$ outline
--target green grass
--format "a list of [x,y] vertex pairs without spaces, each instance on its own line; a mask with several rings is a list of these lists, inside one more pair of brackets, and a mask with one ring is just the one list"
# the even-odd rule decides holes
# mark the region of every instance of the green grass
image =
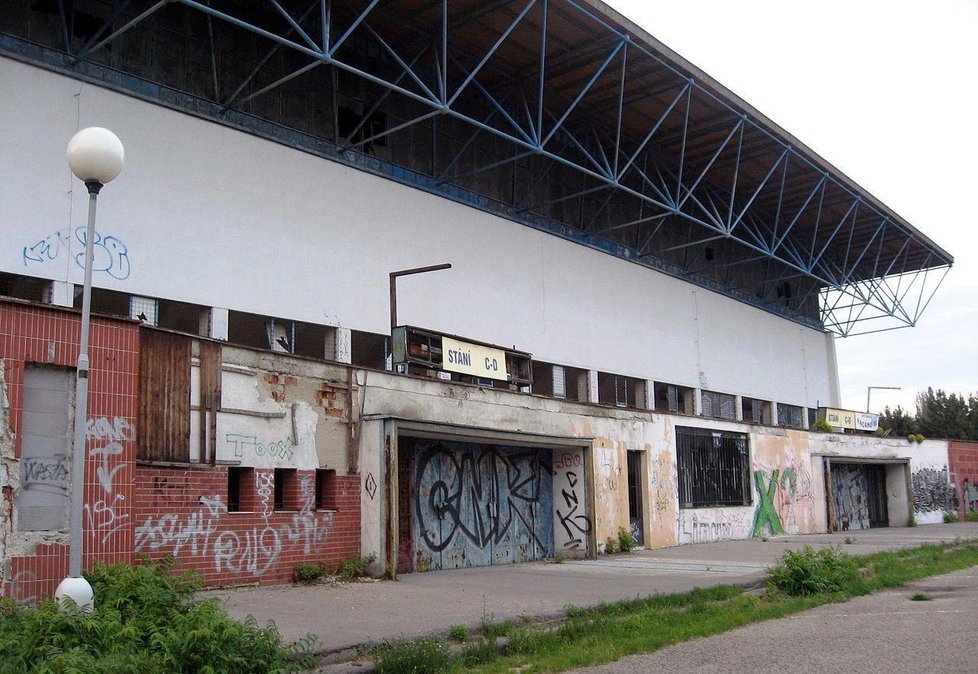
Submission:
[[525,625],[510,629],[505,654],[485,638],[435,671],[458,672],[563,671],[579,667],[610,662],[627,655],[654,651],[669,645],[724,632],[748,624],[787,616],[813,607],[903,585],[912,580],[978,565],[978,543],[943,546],[927,545],[903,551],[879,553],[864,557],[852,557],[834,549],[815,551],[811,549],[786,553],[779,565],[772,571],[766,591],[748,591],[732,586],[718,586],[680,594],[656,596],[586,608],[568,606],[567,619],[556,629],[536,629]]

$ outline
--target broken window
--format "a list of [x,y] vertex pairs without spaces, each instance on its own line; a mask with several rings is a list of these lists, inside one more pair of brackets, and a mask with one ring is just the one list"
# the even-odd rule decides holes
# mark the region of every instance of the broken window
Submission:
[[388,343],[389,339],[388,335],[352,330],[351,335],[351,363],[356,366],[382,370],[388,368]]
[[742,397],[742,420],[757,424],[771,425],[771,402],[747,397]]
[[567,398],[565,367],[539,361],[533,361],[533,377],[532,392],[540,395],[557,398]]
[[803,407],[780,403],[778,405],[778,425],[783,427],[796,428],[804,428]]
[[31,277],[5,273],[0,273],[0,295],[39,303],[50,301],[50,281]]
[[630,377],[598,372],[598,401],[602,404],[631,408],[642,408],[645,404],[645,384],[643,380]]
[[748,435],[737,433],[712,431],[705,429],[679,427],[676,432],[677,444],[677,472],[680,508],[693,508],[750,505],[752,499],[749,468]]
[[237,311],[229,311],[228,320],[228,342],[255,348],[283,352],[312,358],[325,359],[334,355],[335,330],[326,326],[287,319],[246,313]]
[[736,419],[736,413],[735,396],[711,391],[701,391],[701,412],[702,416],[726,419]]
[[693,407],[693,389],[673,384],[654,382],[653,388],[654,394],[654,409],[660,411],[666,411],[674,413],[691,414]]

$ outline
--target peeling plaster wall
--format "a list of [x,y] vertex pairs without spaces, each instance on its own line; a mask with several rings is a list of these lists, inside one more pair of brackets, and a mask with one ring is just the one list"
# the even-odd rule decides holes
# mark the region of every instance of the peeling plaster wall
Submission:
[[[217,459],[259,468],[284,468],[311,469],[327,467],[343,474],[356,471],[357,466],[350,466],[350,424],[357,421],[350,418],[348,369],[334,364],[303,360],[285,355],[238,348],[222,346],[222,408],[217,421]],[[197,439],[195,424],[190,435]]]
[[14,458],[15,448],[14,437],[10,422],[10,403],[7,393],[5,360],[0,357],[0,589],[4,586],[10,575],[9,561],[7,553],[13,529],[13,495],[19,484],[18,474]]

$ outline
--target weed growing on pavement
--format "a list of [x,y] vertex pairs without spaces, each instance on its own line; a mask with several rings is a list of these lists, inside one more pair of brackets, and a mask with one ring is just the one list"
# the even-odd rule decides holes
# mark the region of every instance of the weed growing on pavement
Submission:
[[285,646],[273,624],[261,629],[253,619],[243,623],[231,619],[215,600],[197,602],[192,595],[201,583],[192,575],[172,576],[170,564],[128,566],[123,564],[108,566],[98,564],[85,574],[94,592],[96,612],[60,611],[52,599],[33,607],[18,606],[8,601],[0,602],[0,672],[139,672],[143,674],[170,672],[247,672],[298,671],[312,664],[307,654],[314,637]]
[[[927,545],[917,548],[853,558],[832,548],[816,552],[810,549],[786,553],[772,573],[768,592],[762,594],[730,586],[718,586],[680,594],[662,595],[587,608],[570,605],[566,608],[567,618],[557,627],[508,626],[508,644],[498,649],[494,634],[467,645],[459,656],[439,661],[441,669],[419,669],[415,671],[478,672],[522,672],[563,671],[589,665],[610,662],[630,654],[654,651],[665,646],[711,635],[756,622],[779,618],[827,603],[841,601],[873,591],[900,586],[914,579],[978,565],[978,544],[957,542],[947,546]],[[794,588],[794,594],[777,587],[774,577],[783,577],[787,588]],[[411,645],[407,650],[416,650],[422,647]],[[380,671],[414,671],[384,669]]]
[[377,665],[377,670],[383,674],[434,674],[446,671],[451,661],[447,644],[435,638],[426,637],[410,640],[400,639],[389,642],[375,649],[371,654]]
[[455,641],[462,642],[466,641],[469,637],[470,631],[465,625],[457,624],[450,627],[448,632],[451,639]]
[[913,601],[931,601],[932,597],[924,593],[918,592],[911,595],[910,599]]
[[630,553],[634,547],[634,540],[629,530],[621,527],[618,532],[618,550],[623,553]]

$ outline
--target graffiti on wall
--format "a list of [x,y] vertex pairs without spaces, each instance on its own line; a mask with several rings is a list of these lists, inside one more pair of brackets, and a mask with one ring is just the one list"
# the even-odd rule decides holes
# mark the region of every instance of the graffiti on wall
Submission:
[[553,468],[554,516],[556,524],[554,538],[555,549],[572,550],[587,550],[587,536],[591,529],[591,525],[585,504],[584,453],[582,449],[572,449],[555,454]]
[[[484,551],[496,546],[519,542],[545,553],[550,550],[549,540],[552,522],[549,511],[550,474],[536,450],[503,452],[496,448],[475,446],[452,451],[441,445],[436,445],[420,455],[415,472],[415,523],[418,541],[430,552],[442,552],[452,545],[464,551]],[[533,556],[528,548],[524,553]]]
[[[85,266],[84,253],[87,232],[86,227],[78,227],[73,231],[69,229],[59,230],[22,249],[22,257],[24,265],[54,262],[63,256],[72,255],[73,239],[77,246],[73,257],[76,265],[82,270]],[[120,239],[114,236],[102,234],[95,231],[93,243],[93,271],[105,273],[114,278],[121,280],[127,279],[131,273],[128,248]]]
[[949,487],[948,470],[946,466],[939,469],[927,467],[916,470],[912,475],[912,485],[914,505],[914,511],[921,512],[941,511],[949,509]]
[[792,448],[788,446],[774,462],[766,463],[762,461],[755,463],[753,473],[753,485],[757,495],[757,504],[751,531],[753,537],[760,537],[811,530],[814,510],[814,499],[811,476],[806,462],[799,459]]
[[332,513],[316,513],[314,509],[315,501],[315,484],[312,476],[303,476],[299,482],[301,508],[282,524],[275,526],[269,524],[240,528],[227,528],[228,507],[219,495],[201,496],[198,500],[198,508],[192,512],[183,514],[171,513],[148,517],[134,530],[135,552],[155,552],[168,553],[177,559],[211,557],[215,572],[262,576],[278,562],[283,552],[294,546],[307,555],[319,549],[327,540],[332,524]]
[[131,423],[121,416],[110,420],[106,417],[90,418],[87,423],[86,434],[89,446],[88,450],[89,458],[97,460],[96,473],[98,485],[100,489],[99,498],[83,505],[85,515],[86,529],[95,533],[103,545],[116,533],[126,527],[129,522],[129,513],[119,512],[125,504],[125,496],[117,492],[115,478],[125,465],[121,459],[124,452],[122,442],[135,440],[135,430]]
[[21,461],[21,489],[28,491],[35,490],[55,492],[61,494],[67,494],[69,482],[69,470],[67,457],[63,454],[56,454],[52,456],[24,457]]
[[701,543],[742,538],[746,538],[749,530],[748,520],[750,516],[737,512],[716,512],[691,510],[681,512],[679,519],[679,531],[680,543]]
[[233,447],[233,456],[237,459],[252,460],[256,457],[267,457],[287,462],[293,460],[296,450],[296,446],[291,437],[286,437],[281,440],[262,442],[255,435],[243,435],[235,433],[226,433],[226,442]]

